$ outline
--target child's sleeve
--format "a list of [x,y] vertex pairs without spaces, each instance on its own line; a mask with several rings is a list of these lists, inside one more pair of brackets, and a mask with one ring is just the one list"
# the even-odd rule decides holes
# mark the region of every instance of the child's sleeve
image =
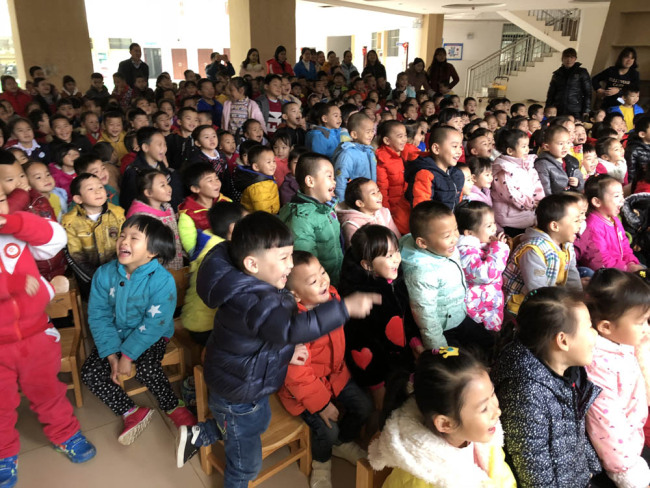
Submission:
[[529,292],[547,286],[555,286],[555,283],[549,284],[546,274],[546,263],[543,257],[532,248],[528,248],[523,250],[518,259],[518,263],[525,288]]
[[67,240],[66,231],[58,223],[27,212],[17,212],[12,214],[2,215],[7,221],[0,229],[0,234],[12,234],[15,238],[27,243],[35,260],[45,260],[54,257],[59,251],[65,247]]
[[576,257],[575,252],[571,254],[571,260],[569,264],[568,272],[567,281],[565,285],[568,289],[576,291],[582,291],[583,287],[579,272],[577,268]]
[[329,390],[314,370],[311,364],[311,349],[309,358],[303,366],[289,365],[284,385],[291,395],[299,402],[306,407],[309,412],[313,414],[317,413],[327,406],[331,399],[331,395]]
[[544,160],[537,159],[534,164],[535,170],[537,171],[539,179],[545,194],[547,196],[552,194],[551,183],[550,175],[547,166],[546,161]]
[[89,327],[91,332],[100,357],[104,358],[112,354],[119,352],[122,341],[116,329],[114,304],[111,304],[110,293],[111,284],[109,279],[109,275],[106,271],[104,267],[100,267],[95,274],[92,280],[88,306],[88,319]]
[[443,324],[438,320],[437,313],[438,281],[428,272],[422,272],[418,270],[404,276],[408,291],[410,307],[415,321],[420,331],[422,343],[426,349],[432,349],[447,346],[447,342],[443,333],[444,329]]
[[[287,223],[294,235],[294,249],[297,250],[306,251],[318,257],[318,249],[317,247],[314,229],[310,222],[308,217],[295,216]],[[333,243],[333,245],[340,245],[337,243]]]
[[[627,263],[624,259],[619,249],[611,249],[610,241],[607,237],[608,228],[604,226],[592,227],[590,230],[589,226],[581,237],[580,241],[581,251],[581,262],[588,261],[588,265],[592,270],[596,270],[602,267],[609,268],[616,268],[624,271],[627,270]],[[623,234],[621,240],[621,248],[624,249],[626,244],[625,234]],[[619,233],[618,227],[610,228],[612,233]],[[618,240],[618,236],[613,237]]]
[[377,170],[376,168],[377,174],[377,184],[379,188],[386,206],[388,204],[388,194],[389,182],[388,173],[386,168],[383,164],[379,164],[379,160],[378,159]]
[[183,211],[179,214],[178,225],[178,231],[182,247],[188,255],[191,255],[197,243],[197,229],[194,220]]
[[433,183],[434,177],[433,173],[427,170],[421,170],[416,173],[413,184],[412,193],[413,200],[412,203],[412,208],[424,201],[428,201],[432,200],[434,196],[433,187]]
[[509,247],[504,242],[494,241],[489,244],[487,253],[484,260],[480,248],[467,246],[463,246],[463,251],[460,258],[462,267],[472,284],[479,285],[493,283],[499,280],[506,266],[509,254]]
[[339,201],[344,201],[346,187],[351,176],[351,171],[354,166],[353,158],[351,158],[348,151],[342,151],[338,154],[334,164],[336,185],[335,194]]
[[325,139],[320,130],[314,129],[307,132],[305,139],[305,145],[310,151],[325,155],[326,155],[328,150],[327,145]]

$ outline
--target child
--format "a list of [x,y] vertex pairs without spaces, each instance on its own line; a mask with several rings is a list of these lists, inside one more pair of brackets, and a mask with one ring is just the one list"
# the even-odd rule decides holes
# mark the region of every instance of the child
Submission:
[[86,98],[96,101],[99,105],[103,106],[105,102],[109,97],[110,95],[107,88],[104,84],[104,79],[102,74],[96,72],[91,74],[90,88],[85,94]]
[[50,144],[50,148],[53,154],[56,154],[58,149],[62,145],[72,143],[76,147],[80,154],[89,153],[92,149],[92,145],[88,139],[77,132],[73,132],[73,126],[68,118],[60,114],[55,114],[50,119],[50,124],[53,135],[52,140]]
[[293,148],[289,154],[288,162],[289,172],[285,177],[284,182],[279,186],[280,200],[282,206],[283,206],[290,202],[300,189],[295,177],[295,170],[299,157],[308,152],[304,146],[298,146]]
[[[100,159],[104,164],[109,176],[108,179],[108,183],[112,188],[120,188],[119,182],[121,179],[120,170],[118,157],[117,152],[111,144],[104,141],[100,141],[94,146],[91,154]],[[122,160],[127,160],[131,155],[127,153],[127,155],[123,156]]]
[[268,74],[264,80],[264,94],[255,100],[261,111],[264,121],[264,131],[271,137],[278,128],[282,120],[282,104],[281,100],[282,90],[282,78],[276,74]]
[[486,367],[465,349],[443,348],[424,352],[418,361],[412,384],[408,382],[408,374],[401,374],[396,396],[387,410],[396,404],[403,403],[399,409],[393,411],[379,437],[369,445],[369,461],[376,471],[387,467],[394,468],[382,486],[385,488],[422,487],[486,487],[515,488],[517,484],[509,467],[504,460],[503,445],[503,433],[499,419],[501,413]]
[[117,111],[108,111],[103,116],[103,122],[102,122],[104,129],[98,142],[108,142],[113,147],[117,154],[117,160],[119,161],[128,152],[124,143],[125,132],[123,129],[123,116],[121,112]]
[[634,133],[630,136],[625,152],[625,158],[628,163],[628,175],[629,179],[632,183],[632,190],[634,193],[636,186],[636,182],[643,178],[650,163],[650,116],[643,116],[636,123]]
[[407,138],[406,129],[403,123],[395,120],[391,120],[382,123],[378,126],[377,133],[379,143],[379,147],[376,151],[377,165],[377,183],[389,210],[393,213],[397,207],[404,193],[404,162],[401,156],[407,142]]
[[583,175],[585,182],[591,177],[595,175],[597,171],[598,160],[595,147],[589,143],[585,143],[582,147],[582,158],[581,171]]
[[151,408],[137,406],[119,385],[119,376],[130,375],[135,364],[136,379],[147,387],[156,398],[160,407],[177,427],[194,424],[196,420],[174,393],[160,363],[165,353],[167,343],[174,333],[173,313],[176,306],[176,287],[172,276],[163,267],[159,260],[165,262],[174,258],[174,240],[170,229],[152,216],[136,215],[124,221],[117,243],[119,251],[116,259],[100,267],[93,278],[88,310],[88,322],[96,346],[83,364],[81,375],[83,381],[93,393],[117,415],[123,417],[124,427],[118,438],[120,444],[131,445],[151,421],[154,412]]
[[534,166],[535,156],[528,154],[528,148],[529,140],[524,132],[516,130],[511,131],[507,130],[499,134],[498,149],[502,154],[493,162],[493,179],[491,196],[494,204],[495,218],[498,225],[502,227],[507,235],[513,238],[525,232],[527,228],[533,226],[535,222],[535,209],[545,195],[539,176]]
[[627,133],[633,130],[635,126],[634,121],[635,117],[644,113],[643,109],[637,104],[640,97],[640,90],[638,86],[630,85],[626,85],[621,90],[621,98],[623,101],[623,105],[614,106],[609,108],[608,111],[611,112],[621,113],[624,118],[627,129]]
[[222,130],[217,133],[219,142],[218,149],[223,156],[227,163],[230,176],[236,166],[236,162],[239,156],[237,152],[237,147],[234,135],[228,132]]
[[246,140],[254,141],[266,145],[267,143],[264,133],[264,126],[254,119],[248,119],[243,123],[241,130],[242,141],[248,141]]
[[194,255],[199,233],[210,229],[208,214],[211,207],[218,202],[223,201],[228,202],[232,201],[221,193],[221,182],[210,163],[195,163],[187,168],[184,173],[185,186],[190,189],[191,193],[179,206],[179,212],[178,229],[182,246],[189,256]]
[[282,128],[277,130],[273,137],[272,148],[275,156],[276,168],[274,174],[274,178],[279,188],[282,184],[286,176],[289,172],[288,159],[291,148],[291,138],[286,128]]
[[620,141],[615,138],[610,137],[598,139],[595,146],[598,162],[596,169],[596,174],[606,174],[614,178],[622,184],[627,185],[627,164],[624,158],[624,149]]
[[471,170],[468,165],[464,163],[460,163],[457,167],[462,173],[464,178],[464,183],[462,187],[460,197],[462,201],[468,201],[470,195],[472,191],[474,185],[472,179],[472,175]]
[[496,394],[501,406],[505,443],[519,487],[525,488],[542,487],[587,487],[592,476],[600,471],[600,463],[585,433],[585,416],[601,389],[589,381],[584,367],[591,363],[597,332],[592,328],[588,310],[581,295],[560,287],[545,287],[531,292],[522,305],[517,321],[516,338],[501,353],[492,374]]
[[33,128],[30,121],[24,118],[18,117],[10,121],[7,131],[10,135],[10,139],[18,142],[10,146],[23,150],[30,159],[42,161],[49,165],[51,156],[48,144],[39,144],[35,139]]
[[85,131],[85,135],[89,142],[93,145],[97,143],[101,137],[101,133],[99,119],[95,113],[89,111],[81,114],[81,126],[83,131]]
[[582,285],[576,265],[576,254],[573,245],[581,225],[581,215],[580,200],[572,194],[560,194],[546,196],[539,204],[536,210],[537,225],[527,229],[520,243],[510,255],[506,269],[503,274],[507,308],[515,316],[526,295],[533,290],[547,286],[564,286],[573,291],[582,291]]
[[570,190],[582,192],[584,188],[584,182],[577,159],[569,154],[571,144],[569,131],[561,125],[553,125],[546,129],[543,136],[542,152],[536,160],[534,164],[546,196]]
[[[169,114],[161,110],[159,110],[152,115],[153,126],[157,129],[162,133],[165,138],[171,133],[172,119]],[[167,103],[163,104],[167,106]],[[163,105],[162,102],[161,100],[161,105]],[[166,101],[162,100],[165,102],[170,102]]]
[[468,197],[468,201],[479,201],[484,203],[491,207],[493,206],[490,189],[493,181],[492,167],[492,163],[489,158],[481,158],[474,156],[467,157],[467,163],[471,176],[470,178],[472,185],[471,191]]
[[361,177],[377,181],[377,161],[371,143],[374,137],[374,122],[364,114],[359,112],[354,114],[349,117],[347,125],[352,141],[342,143],[335,149],[333,159],[336,177],[336,197],[340,200],[344,199],[346,187],[349,181]]
[[179,129],[178,133],[172,133],[165,137],[167,148],[166,157],[169,167],[178,170],[184,167],[187,161],[191,160],[194,154],[197,150],[192,136],[193,132],[198,126],[198,114],[195,108],[185,106],[178,111],[178,117]]
[[223,156],[217,148],[218,144],[218,138],[217,133],[213,127],[209,125],[201,125],[196,128],[192,134],[192,138],[198,150],[192,155],[191,164],[188,165],[188,168],[195,164],[204,162],[212,165],[214,171],[220,180],[224,179],[227,168],[227,162]]
[[201,112],[205,111],[211,113],[211,125],[219,126],[222,122],[223,108],[222,104],[215,99],[215,89],[214,84],[210,79],[204,78],[197,82],[198,93],[201,97],[196,106],[197,111]]
[[235,224],[248,213],[239,203],[222,200],[214,203],[210,209],[206,209],[208,227],[199,231],[199,236],[190,261],[190,279],[181,313],[182,326],[188,330],[190,338],[196,343],[205,347],[213,328],[216,309],[208,307],[199,297],[197,293],[197,277],[199,268],[208,252],[219,243],[230,240]]
[[304,146],[305,144],[306,133],[303,127],[303,119],[299,103],[290,102],[283,105],[282,110],[282,119],[291,138],[291,146]]
[[72,144],[62,144],[59,148],[55,155],[54,162],[50,163],[49,166],[50,172],[54,179],[57,187],[61,188],[66,191],[69,203],[71,201],[70,186],[71,182],[77,175],[75,171],[74,164],[75,160],[79,158],[80,154],[76,146]]
[[67,254],[68,264],[72,268],[84,297],[88,295],[93,274],[98,267],[114,259],[116,255],[116,244],[120,229],[125,219],[123,209],[107,202],[107,196],[106,191],[99,178],[88,173],[83,173],[75,178],[70,185],[70,192],[76,206],[63,216],[61,224],[68,234]]
[[[346,342],[343,326],[307,344],[304,364],[289,364],[284,382],[278,393],[279,399],[290,414],[301,417],[312,430],[312,472],[309,486],[331,486],[331,455],[342,458],[355,465],[358,459],[367,457],[367,453],[354,442],[371,413],[372,407],[368,398],[352,379],[345,363]],[[317,259],[310,253],[303,251],[293,251],[293,268],[288,277],[287,286],[296,300],[299,313],[312,310],[318,305],[332,301],[341,301],[337,291],[330,283],[329,277]],[[338,411],[342,405],[344,413]]]
[[250,99],[250,85],[246,83],[244,79],[240,77],[234,77],[229,81],[227,89],[230,100],[226,100],[223,105],[221,128],[228,131],[232,134],[236,134],[241,128],[245,121],[249,119],[256,119],[262,126],[265,131],[265,121],[259,106]]
[[290,202],[282,208],[278,216],[292,231],[295,238],[295,249],[300,250],[305,250],[316,256],[327,272],[334,286],[338,285],[343,253],[340,244],[340,225],[334,210],[336,202],[335,197],[335,189],[336,185],[333,167],[328,158],[316,153],[306,153],[299,158],[295,174],[300,190]]
[[126,215],[127,219],[132,216],[138,214],[146,214],[154,217],[170,228],[174,237],[175,254],[172,258],[168,258],[165,267],[170,270],[177,270],[183,268],[183,250],[180,239],[177,223],[176,215],[169,203],[171,201],[172,191],[165,174],[152,168],[140,171],[136,178],[137,197],[132,203]]
[[340,143],[341,129],[341,111],[337,106],[323,103],[319,103],[313,108],[315,125],[311,130],[307,132],[305,139],[305,145],[309,151],[321,154],[328,158],[332,158],[335,150]]
[[279,190],[273,176],[276,169],[275,155],[272,149],[261,145],[257,145],[248,152],[248,166],[237,166],[233,176],[233,185],[236,191],[241,193],[240,203],[250,212],[261,210],[276,215],[280,209]]
[[[51,258],[65,247],[65,233],[58,223],[24,212],[9,213],[6,195],[0,189],[0,240],[5,251],[2,255],[4,297],[2,301],[4,317],[1,321],[0,360],[3,369],[7,371],[2,380],[2,392],[5,405],[2,419],[0,441],[0,481],[4,486],[13,487],[17,481],[17,457],[20,450],[19,434],[15,427],[17,414],[15,410],[20,402],[19,384],[23,394],[27,396],[33,409],[44,426],[44,433],[57,450],[64,453],[72,462],[79,463],[86,462],[96,455],[95,447],[80,433],[80,425],[66,396],[66,387],[57,378],[61,364],[60,334],[50,323],[45,312],[46,307],[55,293],[52,287],[39,273],[31,252],[38,253],[41,259]],[[2,159],[14,158],[1,149]]]
[[235,226],[230,243],[221,243],[212,250],[199,269],[196,290],[207,306],[218,309],[213,330],[206,349],[205,368],[214,418],[191,428],[181,427],[177,455],[177,466],[181,466],[203,445],[209,445],[222,437],[227,461],[224,476],[224,486],[243,486],[257,476],[262,464],[261,435],[267,428],[271,414],[268,397],[282,385],[296,344],[309,342],[337,328],[350,317],[364,318],[378,297],[368,294],[354,294],[340,301],[332,300],[302,314],[294,314],[295,303],[284,288],[292,266],[293,239],[290,230],[275,217],[263,212],[256,212],[245,217]]
[[55,220],[60,223],[63,214],[67,213],[67,205],[68,197],[66,191],[55,186],[55,182],[46,164],[37,161],[33,161],[24,165],[24,170],[31,188],[47,198],[54,213]]
[[341,225],[344,241],[344,245],[346,249],[350,246],[351,239],[358,229],[367,224],[375,224],[387,227],[400,239],[401,235],[396,227],[389,210],[382,205],[383,197],[376,183],[368,178],[358,177],[348,183],[345,194],[344,202],[336,206],[336,213]]
[[647,333],[650,311],[650,287],[639,277],[614,269],[601,269],[590,281],[586,291],[590,297],[589,306],[592,324],[598,333],[591,363],[586,369],[590,380],[602,390],[587,413],[586,430],[608,476],[618,486],[646,486],[650,484],[650,470],[646,461],[641,454],[644,449],[644,427],[648,414],[645,381],[634,353]]
[[117,100],[122,110],[126,111],[130,107],[133,96],[133,89],[127,84],[124,76],[121,73],[117,72],[113,74],[114,89],[111,96]]
[[466,298],[468,314],[474,321],[484,326],[488,330],[500,332],[503,321],[503,313],[504,301],[502,289],[502,274],[505,269],[510,250],[507,243],[507,236],[503,233],[497,234],[497,229],[492,209],[485,203],[476,201],[461,205],[456,209],[455,214],[460,234],[457,246],[460,254],[460,262],[464,272],[468,288]]
[[586,229],[575,243],[578,263],[595,271],[602,267],[615,268],[632,272],[644,269],[639,263],[631,248],[623,226],[618,216],[624,203],[623,187],[620,182],[607,175],[597,175],[590,178],[585,188],[585,195],[589,202],[589,207],[586,224]]
[[74,162],[74,169],[76,174],[87,173],[93,174],[98,177],[106,189],[108,201],[114,205],[119,206],[119,195],[116,189],[109,184],[109,174],[105,165],[100,158],[93,154],[84,154],[76,159]]

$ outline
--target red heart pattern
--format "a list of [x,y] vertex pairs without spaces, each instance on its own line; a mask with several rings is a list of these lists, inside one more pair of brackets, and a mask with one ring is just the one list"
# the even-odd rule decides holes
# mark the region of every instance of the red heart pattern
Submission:
[[394,344],[400,347],[406,347],[406,340],[404,332],[403,319],[398,316],[394,316],[387,324],[385,330],[385,334],[388,339]]
[[352,350],[351,353],[353,359],[356,365],[365,371],[368,366],[372,360],[373,356],[372,352],[367,348],[363,348],[359,351],[357,350]]

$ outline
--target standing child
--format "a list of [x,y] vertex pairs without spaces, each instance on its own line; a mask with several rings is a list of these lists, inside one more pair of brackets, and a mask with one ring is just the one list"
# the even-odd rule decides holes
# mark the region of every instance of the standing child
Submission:
[[93,112],[88,111],[81,114],[81,126],[83,131],[85,131],[85,135],[89,142],[93,145],[98,142],[101,136],[101,132],[100,128],[99,117]]
[[303,119],[301,109],[299,104],[295,102],[288,102],[283,105],[282,110],[282,119],[291,138],[291,146],[305,146],[305,141],[306,133],[303,127],[304,120]]
[[80,154],[76,146],[72,144],[62,144],[55,155],[54,162],[50,163],[49,166],[50,172],[54,179],[57,187],[61,188],[66,191],[69,203],[72,200],[70,192],[70,185],[73,179],[77,176],[74,165],[75,160],[79,158]]
[[493,206],[490,189],[493,181],[492,164],[489,158],[481,158],[474,156],[467,157],[467,165],[471,174],[472,189],[468,197],[468,201],[480,201],[491,207]]
[[328,158],[332,158],[335,150],[340,143],[341,133],[340,125],[342,121],[340,109],[334,104],[319,103],[313,108],[314,116],[314,127],[306,134],[305,145],[309,150],[323,155]]
[[592,324],[598,333],[592,361],[587,367],[588,379],[603,389],[587,413],[587,432],[609,478],[619,487],[650,486],[650,469],[642,453],[644,449],[644,425],[648,416],[648,407],[645,382],[634,349],[639,347],[643,338],[648,332],[648,319],[650,315],[650,287],[639,277],[614,269],[602,269],[592,277],[586,290],[590,298],[589,306]]
[[561,125],[552,125],[544,131],[543,138],[542,152],[535,161],[534,166],[537,172],[544,191],[544,196],[563,192],[568,190],[583,191],[584,187],[584,181],[580,171],[578,160],[569,154],[572,145],[569,131]]
[[289,154],[288,162],[289,172],[285,177],[283,183],[279,187],[281,207],[290,202],[300,189],[297,181],[295,175],[296,166],[299,158],[308,151],[304,146],[298,146],[293,148]]
[[178,170],[184,167],[186,163],[192,159],[194,154],[197,150],[192,136],[193,132],[198,126],[198,113],[196,109],[192,107],[184,106],[178,112],[178,117],[179,129],[178,133],[173,132],[164,138],[167,146],[166,159],[169,167]]
[[407,136],[406,129],[403,123],[395,120],[391,120],[382,123],[378,126],[377,133],[379,142],[379,146],[376,151],[377,165],[377,183],[391,213],[394,213],[404,193],[404,161],[402,157],[402,153],[407,142]]
[[272,149],[261,145],[257,145],[248,152],[248,166],[237,166],[233,176],[233,185],[236,191],[241,194],[240,203],[250,212],[261,210],[276,215],[280,209],[279,190],[273,176],[276,170],[275,154]]
[[583,175],[585,182],[591,177],[598,173],[597,172],[598,160],[595,147],[589,143],[585,143],[582,147],[582,160],[581,171]]
[[218,145],[218,138],[217,133],[213,127],[209,125],[201,125],[196,128],[192,134],[193,139],[198,151],[194,152],[190,164],[184,169],[186,170],[198,163],[209,163],[220,180],[223,180],[227,171],[227,162],[220,151],[217,149]]
[[650,165],[650,116],[643,116],[636,122],[634,133],[630,136],[625,152],[625,158],[628,163],[628,172],[629,178],[632,184],[632,191],[635,192],[636,182],[642,180],[647,171],[647,169]]
[[555,487],[588,487],[593,475],[601,471],[600,464],[585,431],[585,416],[601,390],[587,378],[585,366],[591,364],[597,332],[592,328],[588,310],[581,295],[560,287],[546,287],[531,292],[521,307],[517,322],[516,339],[503,350],[492,372],[496,394],[501,405],[506,449],[511,459],[511,465],[520,488]]
[[176,306],[176,288],[173,278],[159,262],[173,259],[175,253],[172,233],[169,228],[153,217],[145,215],[136,215],[126,220],[121,230],[117,245],[119,252],[116,259],[100,267],[93,278],[88,310],[88,321],[95,344],[93,350],[84,363],[81,373],[83,381],[94,394],[117,415],[123,417],[124,427],[118,438],[119,444],[131,445],[151,421],[154,412],[151,408],[137,406],[119,385],[119,377],[130,374],[134,365],[137,380],[147,387],[157,399],[160,409],[165,412],[177,427],[194,424],[196,420],[174,393],[161,365],[167,344],[174,332],[173,312]]
[[264,94],[255,100],[261,111],[264,121],[264,130],[269,136],[273,136],[282,121],[282,103],[281,99],[282,91],[282,78],[276,74],[268,74],[264,80]]
[[198,93],[201,97],[196,106],[197,112],[207,112],[211,114],[211,125],[218,126],[221,124],[222,120],[223,107],[221,103],[215,99],[215,85],[209,78],[202,78],[197,82]]
[[250,99],[250,86],[242,77],[234,77],[228,82],[227,91],[230,98],[224,102],[221,124],[221,128],[228,131],[232,134],[236,134],[241,128],[245,121],[252,118],[256,120],[265,128],[265,121],[258,105]]

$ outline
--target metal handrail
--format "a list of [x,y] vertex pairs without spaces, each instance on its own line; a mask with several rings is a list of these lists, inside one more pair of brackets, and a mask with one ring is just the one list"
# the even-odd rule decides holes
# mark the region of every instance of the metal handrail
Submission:
[[571,41],[576,41],[581,17],[581,9],[574,9],[537,10],[528,10],[528,16],[534,17],[539,21],[543,21],[545,25],[548,29],[547,34],[551,30],[559,32],[564,36],[569,37]]

